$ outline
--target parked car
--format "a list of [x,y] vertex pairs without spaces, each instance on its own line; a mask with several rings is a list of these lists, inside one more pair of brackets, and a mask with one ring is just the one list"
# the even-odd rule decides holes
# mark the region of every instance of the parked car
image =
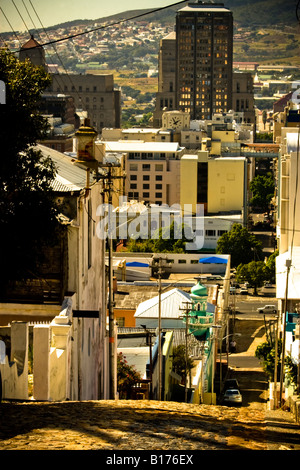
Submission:
[[256,310],[260,313],[276,313],[277,311],[277,309],[275,305],[266,305],[263,307],[261,307]]
[[240,294],[243,295],[247,295],[248,293],[248,289],[245,287],[241,287],[240,290]]
[[224,383],[224,389],[225,391],[229,389],[240,389],[238,381],[235,379],[226,379]]
[[239,390],[230,388],[231,389],[226,390],[224,394],[223,401],[224,404],[233,405],[241,405],[242,403],[242,396]]
[[236,293],[236,287],[232,286],[230,288],[230,293],[232,294]]

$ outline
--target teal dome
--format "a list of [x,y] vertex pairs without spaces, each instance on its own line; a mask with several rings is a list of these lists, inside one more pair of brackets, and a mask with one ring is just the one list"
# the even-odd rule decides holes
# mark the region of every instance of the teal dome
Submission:
[[204,286],[199,282],[196,285],[191,288],[191,292],[192,296],[200,297],[207,296],[207,288]]

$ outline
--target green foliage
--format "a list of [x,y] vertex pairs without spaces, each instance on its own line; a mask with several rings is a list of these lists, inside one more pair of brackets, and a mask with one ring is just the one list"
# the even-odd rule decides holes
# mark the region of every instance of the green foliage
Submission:
[[275,283],[276,273],[276,257],[278,256],[279,252],[279,250],[276,250],[275,252],[270,255],[266,263],[266,265],[269,271],[269,276],[268,280],[269,280],[273,283]]
[[[264,372],[268,375],[269,380],[274,381],[275,361],[275,346],[269,342],[264,342],[257,346],[255,351],[255,355],[257,358],[262,360],[262,365]],[[277,354],[278,360],[277,377],[280,378],[280,361],[279,359],[281,354],[282,348],[282,341],[278,339],[278,343]]]
[[161,228],[155,233],[153,239],[139,240],[130,239],[127,245],[128,251],[133,252],[164,253],[162,252],[185,253],[185,245],[188,240],[186,235],[187,231],[182,223],[182,238],[178,239],[176,233],[177,228],[177,224],[173,221],[169,227]]
[[34,147],[37,141],[44,137],[47,127],[47,121],[38,113],[38,107],[42,92],[50,83],[50,76],[41,68],[33,66],[29,61],[21,62],[12,54],[2,49],[0,53],[0,79],[6,83],[6,104],[0,107],[0,118],[2,157],[0,161],[0,216],[2,243],[1,259],[0,291],[8,280],[21,279],[25,278],[30,271],[34,271],[38,261],[41,261],[41,247],[43,243],[51,243],[58,225],[56,217],[57,209],[51,189],[51,185],[56,173],[53,163],[49,158],[44,158],[40,151]]
[[256,176],[250,183],[250,189],[253,193],[253,197],[251,198],[250,203],[253,206],[262,209],[263,211],[267,211],[270,203],[274,195],[275,185],[273,177],[270,173],[267,176],[261,175]]
[[117,389],[119,393],[119,397],[122,399],[130,397],[130,390],[133,385],[141,380],[140,374],[136,371],[134,367],[130,366],[127,361],[125,356],[121,352],[117,356]]
[[267,265],[262,261],[252,261],[247,264],[242,264],[238,265],[236,273],[236,279],[238,283],[244,282],[248,282],[254,289],[254,295],[258,294],[257,293],[257,288],[262,286],[264,281],[270,280],[270,271]]
[[242,263],[242,264],[246,264],[256,258],[261,259],[262,257],[261,243],[257,240],[255,236],[249,232],[246,228],[241,225],[237,223],[233,225],[231,230],[222,235],[219,239],[217,243],[216,254],[231,254],[231,263],[232,267],[235,267]]
[[293,362],[291,357],[289,353],[285,358],[285,371],[286,377],[289,383],[293,384],[295,386],[297,385],[297,381],[298,369],[297,364],[296,364]]
[[[194,366],[194,362],[188,355],[187,360],[187,365],[186,362],[186,350],[185,345],[181,344],[173,348],[173,357],[172,368],[174,372],[183,377],[183,381],[184,383],[185,374],[187,373],[187,376],[191,370]],[[187,371],[186,370],[187,367]]]
[[[275,363],[275,345],[268,342],[264,342],[257,346],[255,353],[255,355],[257,358],[262,360],[263,369],[268,376],[270,381],[274,381]],[[297,384],[297,372],[298,374],[297,365],[292,360],[290,354],[285,355],[284,370],[285,377],[288,382],[296,386]],[[281,361],[280,361],[282,350],[282,341],[280,338],[278,341],[277,356],[278,360],[277,367],[277,378],[280,379],[281,367]]]

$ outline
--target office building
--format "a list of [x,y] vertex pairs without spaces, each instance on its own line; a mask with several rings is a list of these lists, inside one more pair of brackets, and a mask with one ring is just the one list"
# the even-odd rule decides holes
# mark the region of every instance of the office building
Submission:
[[212,114],[227,111],[232,107],[231,101],[232,91],[232,62],[233,40],[233,13],[221,3],[206,3],[198,1],[189,4],[177,12],[176,19],[176,44],[177,72],[176,82],[177,94],[177,108],[190,113],[192,119],[211,119]]
[[255,124],[253,80],[249,72],[241,72],[233,73],[232,51],[233,47],[233,19],[232,12],[219,3],[194,2],[179,10],[176,17],[176,32],[171,33],[161,40],[159,54],[159,68],[158,91],[156,98],[156,105],[153,120],[155,127],[162,127],[162,116],[165,111],[179,110],[189,113],[191,120],[203,120],[212,119],[213,114],[220,113],[225,113],[232,109],[244,113],[244,122]]
[[[116,90],[114,86],[114,78],[112,74],[83,74],[56,73],[51,74],[52,82],[46,93],[57,96],[62,94],[71,96],[74,100],[77,116],[80,111],[84,111],[84,116],[89,118],[92,126],[96,129],[97,133],[101,133],[103,127],[120,127],[121,115],[121,95],[120,90]],[[29,59],[34,65],[41,66],[47,69],[48,67],[45,60],[45,55],[43,47],[31,36],[30,40],[25,43],[20,50],[19,59],[22,61]]]

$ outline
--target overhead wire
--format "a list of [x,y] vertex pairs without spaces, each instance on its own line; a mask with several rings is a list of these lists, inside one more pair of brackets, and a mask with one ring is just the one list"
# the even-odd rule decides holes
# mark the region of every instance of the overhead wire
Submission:
[[[94,28],[67,36],[66,37],[53,40],[44,43],[39,46],[43,46],[42,47],[71,39],[85,35],[100,30],[108,28],[112,26],[116,26],[126,22],[130,21],[155,13],[183,3],[187,3],[187,0],[183,0],[178,2],[162,7],[155,9],[124,19],[123,19],[107,24]],[[34,46],[30,49],[33,49],[37,46]]]
[[[79,100],[79,102],[81,102],[81,98],[79,95],[78,91],[75,86],[73,81],[70,75],[66,69],[60,55],[57,50],[57,49],[53,43],[52,46],[52,47],[60,62],[67,76],[67,77],[71,84]],[[50,39],[50,38],[42,22],[40,17],[37,12],[37,11],[32,2],[32,0],[29,0],[29,2],[35,14],[38,19],[39,23],[40,23],[47,38]],[[58,74],[62,80],[63,81],[61,74]],[[21,0],[23,1],[25,0]]]
[[9,25],[13,33],[20,45],[21,48],[22,45],[20,39],[17,34],[6,15],[1,6],[0,7],[1,11]]

